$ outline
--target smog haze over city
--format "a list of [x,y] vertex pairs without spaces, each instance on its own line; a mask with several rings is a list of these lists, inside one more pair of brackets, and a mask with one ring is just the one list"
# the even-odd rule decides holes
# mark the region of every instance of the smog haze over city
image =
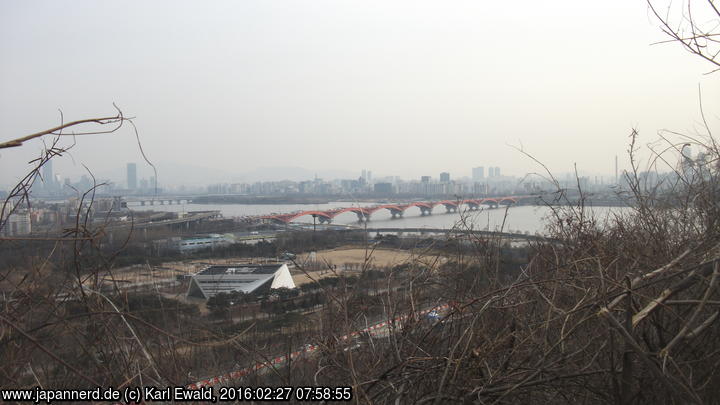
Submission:
[[[447,171],[455,178],[470,177],[473,166],[501,166],[504,174],[519,176],[542,169],[515,148],[522,148],[557,173],[572,172],[575,162],[581,175],[614,177],[614,156],[620,156],[620,169],[627,167],[628,136],[633,127],[639,130],[642,142],[653,142],[662,128],[693,134],[700,120],[698,85],[702,90],[706,111],[718,111],[720,85],[700,58],[689,58],[678,43],[652,44],[666,40],[643,1],[614,0],[601,2],[371,1],[246,1],[182,2],[8,1],[1,2],[0,23],[0,130],[2,142],[60,124],[60,109],[66,121],[115,115],[114,103],[136,124],[144,152],[157,168],[161,186],[204,186],[208,183],[267,180],[309,180],[315,177],[357,179],[364,168],[376,175],[414,179]],[[155,175],[143,160],[130,125],[116,133],[82,137],[69,154],[53,161],[55,173],[74,182],[88,171],[124,186],[127,162],[136,162],[139,179]],[[32,167],[26,163],[38,156],[44,143],[34,139],[21,148],[5,149],[0,155],[0,186],[9,189]]]
[[192,1],[0,0],[0,401],[11,403],[202,403],[223,402],[401,404],[716,404],[720,395],[720,141],[720,0],[618,0],[596,1],[256,0]]

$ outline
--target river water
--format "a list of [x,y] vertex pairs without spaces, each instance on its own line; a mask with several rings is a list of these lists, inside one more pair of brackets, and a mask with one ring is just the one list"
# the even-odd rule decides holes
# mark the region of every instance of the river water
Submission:
[[[463,222],[474,229],[485,230],[502,230],[509,232],[544,234],[551,210],[545,206],[523,206],[512,206],[507,210],[503,207],[492,209],[485,208],[479,211],[465,211],[448,214],[443,206],[436,206],[430,216],[421,216],[419,207],[411,207],[406,210],[403,218],[392,219],[389,210],[380,210],[373,213],[367,227],[380,228],[427,228],[450,229]],[[175,212],[183,212],[213,210],[219,210],[224,217],[241,217],[314,210],[321,211],[342,207],[361,206],[369,206],[369,203],[331,202],[324,204],[284,204],[280,205],[260,204],[194,204],[142,206],[129,206],[133,210],[149,210]],[[624,212],[629,208],[609,207],[593,207],[592,212],[596,217],[602,219],[613,213]],[[358,225],[357,217],[354,213],[348,212],[336,216],[333,220],[333,224]],[[295,219],[295,223],[312,222],[310,215]]]

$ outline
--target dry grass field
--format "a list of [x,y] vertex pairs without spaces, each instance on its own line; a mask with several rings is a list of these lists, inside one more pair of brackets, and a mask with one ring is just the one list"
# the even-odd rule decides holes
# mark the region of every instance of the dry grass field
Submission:
[[[330,250],[324,250],[316,252],[316,261],[323,263],[325,262],[336,265],[339,267],[347,263],[356,263],[361,264],[369,260],[375,266],[392,266],[418,260],[427,263],[431,263],[439,258],[433,255],[427,255],[421,256],[412,251],[395,249],[368,249],[352,247],[342,247]],[[298,256],[297,262],[301,264],[309,260],[310,254],[304,254]]]
[[[296,285],[301,285],[325,277],[334,276],[333,272],[328,269],[331,265],[336,272],[354,272],[362,268],[367,261],[367,268],[388,267],[410,262],[421,262],[431,266],[444,262],[446,258],[433,255],[421,255],[412,251],[392,249],[366,249],[354,247],[342,247],[334,249],[317,251],[313,260],[310,253],[298,255],[296,261],[305,271],[295,268],[290,269]],[[159,282],[175,280],[178,275],[192,274],[201,270],[207,266],[212,265],[251,263],[268,263],[268,258],[245,258],[202,259],[167,262],[159,266],[136,265],[115,269],[109,274],[104,274],[103,278],[106,283],[116,281],[129,284]]]
[[337,272],[355,272],[367,262],[366,268],[388,267],[411,262],[421,262],[431,267],[444,262],[446,258],[434,255],[420,255],[412,251],[393,249],[367,249],[352,247],[343,247],[334,249],[315,252],[314,264],[310,254],[299,255],[296,261],[303,268],[320,270],[309,270],[305,272],[298,269],[293,270],[293,278],[296,285],[301,285],[318,279],[335,275],[329,270],[330,266]]

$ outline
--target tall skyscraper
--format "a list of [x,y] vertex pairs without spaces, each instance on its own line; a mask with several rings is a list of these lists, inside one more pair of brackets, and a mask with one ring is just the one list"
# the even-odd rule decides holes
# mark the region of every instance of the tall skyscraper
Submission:
[[495,176],[495,171],[494,167],[490,166],[488,169],[488,177],[492,178],[493,177]]
[[131,190],[133,190],[137,188],[137,175],[136,164],[134,163],[128,163],[127,166],[127,188]]
[[45,192],[51,192],[54,190],[55,180],[53,171],[52,160],[48,160],[42,167],[42,185]]
[[54,180],[53,173],[52,160],[49,160],[43,165],[42,169],[42,173],[43,181],[46,185]]
[[495,174],[494,172],[495,177],[499,177],[501,176],[501,172],[500,167],[495,167]]
[[477,182],[478,181],[482,181],[484,178],[484,167],[477,167],[472,169],[472,177],[473,181]]
[[445,183],[449,183],[450,181],[450,174],[447,172],[444,172],[440,173],[440,182]]

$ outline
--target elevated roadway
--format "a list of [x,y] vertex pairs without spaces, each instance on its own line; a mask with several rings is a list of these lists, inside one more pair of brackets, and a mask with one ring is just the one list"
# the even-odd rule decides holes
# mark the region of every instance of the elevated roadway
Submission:
[[422,233],[420,234],[435,233],[446,234],[450,233],[457,234],[469,234],[481,236],[489,238],[497,238],[523,240],[528,240],[546,242],[554,242],[553,239],[537,235],[519,233],[478,230],[449,229],[437,228],[357,228],[368,232],[381,233],[392,233],[396,234],[401,233]]
[[218,218],[222,216],[220,211],[215,210],[211,211],[202,211],[192,212],[182,218],[153,221],[129,223],[112,223],[105,228],[111,230],[133,227],[135,229],[143,229],[181,224],[185,224],[188,225],[193,222],[198,222],[215,218]]

